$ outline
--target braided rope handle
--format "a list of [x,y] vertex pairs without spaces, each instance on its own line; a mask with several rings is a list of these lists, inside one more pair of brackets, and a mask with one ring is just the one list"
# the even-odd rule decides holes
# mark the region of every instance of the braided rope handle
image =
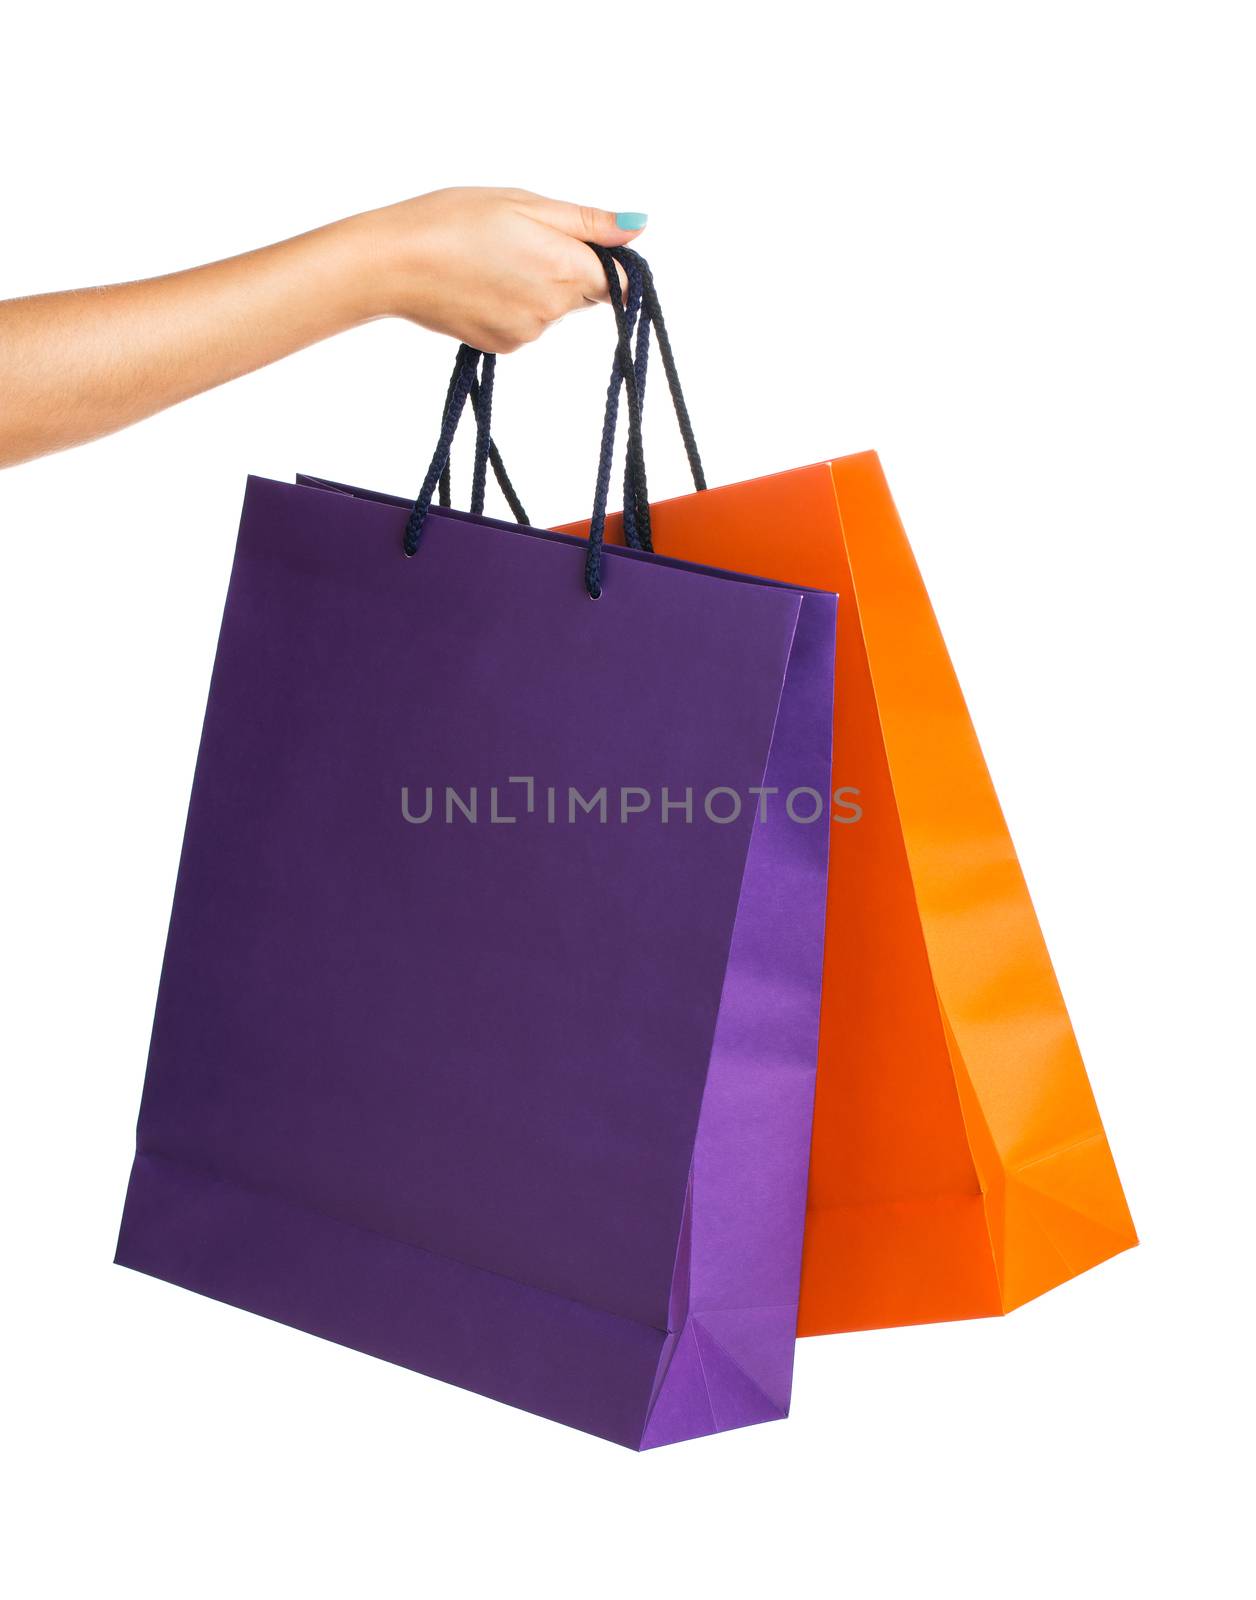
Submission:
[[[708,488],[689,412],[680,382],[671,341],[663,316],[651,270],[643,257],[626,247],[616,247],[614,253],[623,264],[629,257],[634,258],[642,277],[643,291],[643,312],[656,335],[673,405],[695,488],[699,492]],[[642,354],[643,364],[648,352],[648,347]],[[644,374],[639,383],[644,390]]]
[[416,552],[434,493],[447,466],[452,442],[483,353],[463,343],[459,348],[448,392],[439,439],[427,473],[408,519],[403,540],[403,548],[407,557],[412,557]]
[[[585,566],[585,588],[591,598],[601,598],[605,528],[621,388],[627,397],[628,437],[625,460],[623,521],[625,542],[632,548],[653,551],[642,433],[643,405],[652,329],[655,334],[695,488],[701,492],[707,485],[651,270],[642,256],[627,247],[605,247],[589,243],[606,276],[617,336],[615,359],[608,388]],[[491,436],[491,415],[496,356],[460,345],[445,401],[440,437],[426,477],[407,522],[404,543],[406,555],[414,555],[436,490],[442,506],[449,505],[450,487],[449,455],[468,397],[477,422],[471,513],[482,516],[489,463],[518,522],[527,523],[526,514]],[[623,268],[628,293],[622,292],[617,267]]]
[[[499,450],[491,438],[482,407],[482,386],[474,381],[470,390],[469,399],[477,422],[477,444],[482,434],[487,436],[487,455],[500,491],[517,523],[527,525],[530,519],[510,478]],[[448,460],[438,480],[438,503],[443,509],[451,506],[451,468]],[[474,515],[482,515],[484,508],[484,485],[474,486],[469,510]]]

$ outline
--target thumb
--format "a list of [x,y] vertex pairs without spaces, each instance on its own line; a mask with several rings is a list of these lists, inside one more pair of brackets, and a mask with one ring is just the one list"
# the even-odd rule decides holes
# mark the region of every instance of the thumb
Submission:
[[645,227],[648,219],[644,212],[616,212],[580,206],[539,196],[532,196],[526,208],[537,220],[573,238],[606,246],[627,244],[638,236]]

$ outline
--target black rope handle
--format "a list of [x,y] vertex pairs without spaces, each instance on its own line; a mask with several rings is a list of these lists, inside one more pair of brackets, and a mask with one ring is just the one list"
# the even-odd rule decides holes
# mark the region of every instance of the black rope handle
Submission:
[[[635,310],[640,309],[634,364],[639,402],[645,409],[645,381],[650,361],[650,328],[658,334],[659,349],[675,414],[696,490],[706,490],[707,481],[680,379],[650,266],[644,257],[623,245],[615,245],[610,252],[629,279],[629,332],[634,324]],[[637,491],[633,464],[629,459],[624,466],[624,542],[631,548],[653,550],[646,506],[645,533],[638,533]],[[614,428],[614,398],[618,395],[619,353],[617,349],[603,432],[604,449],[606,429]]]
[[[508,475],[499,451],[490,438],[488,450],[489,460],[500,490],[516,522],[525,526],[530,524],[530,519]],[[473,391],[471,403],[475,403],[475,395]]]
[[[595,504],[608,495],[619,409],[619,395],[624,382],[618,347],[608,384],[595,493]],[[641,401],[646,364],[643,358],[648,346],[648,324],[638,322],[642,306],[643,280],[635,260],[624,264],[627,289],[625,312],[629,339],[635,329],[640,329],[634,363],[639,403]],[[636,498],[633,483],[633,468],[631,460],[625,460],[624,533],[626,543],[633,548],[651,548],[642,544],[633,513]]]
[[492,404],[496,356],[485,353],[482,359],[478,404],[472,398],[472,406],[476,416],[476,436],[470,509],[473,515],[482,515],[485,499],[491,426]]
[[496,357],[465,344],[460,345],[446,395],[441,432],[428,472],[407,522],[403,543],[406,556],[413,556],[418,546],[434,494],[439,490],[441,506],[449,504],[449,459],[453,440],[469,397],[476,415],[477,427],[471,510],[474,515],[483,515],[488,463],[492,463],[497,480],[517,521],[526,526],[529,520],[491,437],[491,407]]
[[[634,373],[636,380],[639,405],[644,416],[645,387],[648,370],[651,322],[648,310],[644,304],[644,260],[630,252],[616,255],[630,284],[634,286],[638,315],[635,320],[631,300],[628,309],[629,335],[633,333],[634,319],[636,328],[636,345],[634,353]],[[653,551],[648,519],[648,508],[645,532],[641,531],[637,507],[637,497],[631,461],[625,460],[622,521],[625,543],[630,547]]]
[[[438,500],[441,507],[449,507],[451,503],[451,467],[447,457],[438,480]],[[442,408],[442,422],[452,401],[459,374],[462,357],[460,345],[451,374]]]
[[[403,544],[406,556],[414,556],[437,488],[447,471],[452,443],[468,399],[480,373],[475,493],[479,494],[482,506],[484,471],[489,449],[494,358],[464,344],[459,349],[446,397],[441,432],[429,469],[407,522]],[[619,382],[627,389],[629,419],[628,462],[636,504],[646,509],[639,519],[642,548],[649,548],[648,498],[641,438],[641,413],[628,323],[615,262],[609,253],[595,247],[606,273],[617,324],[619,381],[612,386],[617,401]],[[593,600],[601,597],[602,549],[615,429],[613,425],[605,431],[585,567],[585,588]],[[640,305],[642,282],[634,263],[632,269],[637,288],[636,303]]]
[[[642,433],[642,411],[652,329],[655,335],[696,490],[708,487],[652,274],[643,257],[626,247],[605,247],[589,243],[605,272],[617,333],[615,361],[608,390],[585,567],[585,587],[591,598],[601,598],[605,527],[621,386],[627,397],[628,425],[624,488],[624,537],[630,547],[653,551]],[[439,489],[441,505],[449,504],[449,454],[468,396],[476,418],[476,447],[472,492],[472,514],[482,515],[489,462],[518,521],[528,521],[490,433],[495,356],[460,345],[446,398],[440,437],[426,477],[407,522],[404,545],[407,556],[415,553],[435,490]],[[627,282],[627,296],[621,288],[617,266],[622,268]]]
[[483,353],[463,343],[459,348],[448,391],[439,439],[429,468],[407,522],[403,542],[404,552],[408,558],[415,554],[439,480],[447,465],[453,440]]
[[[635,320],[636,342],[633,357],[633,368],[637,386],[638,400],[643,417],[650,337],[650,318],[642,303],[644,285],[638,262],[630,259],[621,259],[620,263],[635,291],[636,309],[639,313]],[[647,504],[644,528],[638,510],[638,499],[633,460],[626,451],[622,499],[622,530],[626,546],[653,552],[653,544]],[[633,305],[630,299],[628,310],[629,336],[634,332]],[[616,371],[619,364],[617,351]]]
[[[659,301],[652,273],[646,260],[628,247],[616,247],[614,253],[621,262],[633,257],[642,276],[643,292],[643,313],[655,332],[679,428],[696,490],[700,492],[708,487],[687,405],[680,382],[672,346]],[[643,372],[638,384],[644,390],[644,363],[648,356],[648,346],[642,352]]]
[[[628,320],[614,255],[605,247],[590,243],[604,270],[617,330],[617,363],[626,394],[628,414],[627,468],[635,497],[636,531],[642,549],[652,549],[648,498],[641,428],[641,408]],[[591,599],[600,599],[602,592],[602,559],[610,473],[609,454],[614,448],[614,427],[604,431],[602,454],[588,539],[584,585]]]
[[[499,450],[491,438],[491,378],[489,414],[484,413],[482,401],[482,384],[472,381],[469,398],[477,422],[477,453],[481,447],[482,439],[487,441],[487,456],[500,490],[516,521],[522,525],[527,525],[529,521],[527,513],[508,474]],[[451,468],[448,459],[438,479],[438,504],[447,509],[451,504]],[[485,484],[473,485],[470,509],[473,515],[483,515],[485,496]],[[456,361],[445,400],[445,409],[449,405],[458,368]],[[487,356],[485,364],[495,363],[496,356]]]

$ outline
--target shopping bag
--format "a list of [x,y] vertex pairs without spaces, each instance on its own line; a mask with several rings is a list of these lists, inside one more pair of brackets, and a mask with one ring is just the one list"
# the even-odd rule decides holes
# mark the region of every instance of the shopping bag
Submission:
[[[876,454],[866,452],[741,483],[701,491],[656,504],[650,510],[654,549],[698,562],[720,560],[774,579],[841,593],[837,638],[829,897],[819,1060],[799,1331],[808,1334],[990,1315],[1008,1311],[1138,1242],[1113,1160],[1020,866],[934,614]],[[634,365],[643,393],[651,308],[669,381],[676,369],[647,267],[638,261],[646,297]],[[673,381],[673,398],[691,440],[682,394]],[[612,519],[607,537],[624,538],[622,520]]]
[[[828,828],[810,819],[829,789],[835,597],[654,556],[429,506],[470,388],[487,400],[493,362],[462,349],[429,478],[413,506],[305,484],[249,479],[189,810],[117,1259],[129,1267],[637,1449],[784,1416],[789,1405],[818,1025]],[[489,452],[484,403],[475,454],[477,511]],[[605,472],[593,523],[604,519]]]

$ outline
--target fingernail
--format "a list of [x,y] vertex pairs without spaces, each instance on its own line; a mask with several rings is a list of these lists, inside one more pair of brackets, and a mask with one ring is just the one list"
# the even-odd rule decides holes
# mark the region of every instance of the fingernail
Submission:
[[649,218],[647,213],[622,211],[615,214],[615,223],[618,228],[624,231],[636,231],[644,228]]

